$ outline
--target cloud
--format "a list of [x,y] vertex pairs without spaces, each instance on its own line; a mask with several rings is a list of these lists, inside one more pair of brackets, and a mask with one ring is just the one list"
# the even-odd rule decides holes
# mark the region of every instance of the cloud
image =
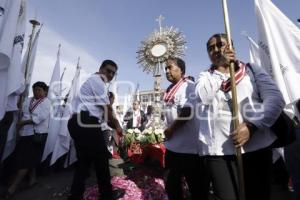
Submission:
[[[55,63],[58,49],[58,45],[61,44],[60,58],[61,68],[61,74],[66,66],[66,71],[63,80],[65,82],[71,82],[75,73],[78,57],[80,57],[80,65],[85,76],[98,70],[99,65],[98,61],[87,52],[79,46],[72,44],[66,39],[53,30],[47,26],[43,26],[40,35],[38,43],[37,52],[34,66],[32,78],[32,83],[39,81],[43,81],[48,84],[51,78]],[[31,30],[31,28],[27,28],[27,30]]]

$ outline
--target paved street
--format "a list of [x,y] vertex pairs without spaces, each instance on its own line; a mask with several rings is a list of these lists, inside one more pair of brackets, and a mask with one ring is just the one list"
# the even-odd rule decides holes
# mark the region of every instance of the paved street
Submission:
[[[15,194],[11,200],[61,200],[66,199],[67,193],[68,195],[69,186],[71,182],[73,173],[73,169],[67,169],[56,172],[49,172],[49,173],[39,177],[39,183],[35,187],[31,188],[22,188]],[[272,185],[272,200],[294,200],[295,198],[293,193],[286,190],[279,186]],[[125,170],[129,167],[133,167],[131,164],[124,165],[121,160],[113,160],[111,163],[111,169],[112,175],[116,176],[123,175]],[[91,175],[87,182],[87,185],[94,185],[96,182],[95,177],[92,172]]]

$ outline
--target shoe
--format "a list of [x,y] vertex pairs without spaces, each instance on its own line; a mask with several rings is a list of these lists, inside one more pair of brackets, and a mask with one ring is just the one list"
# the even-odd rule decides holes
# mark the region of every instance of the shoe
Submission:
[[117,189],[112,191],[112,196],[110,197],[104,197],[100,199],[102,200],[118,200],[118,199],[123,197],[125,193],[125,190],[123,189]]

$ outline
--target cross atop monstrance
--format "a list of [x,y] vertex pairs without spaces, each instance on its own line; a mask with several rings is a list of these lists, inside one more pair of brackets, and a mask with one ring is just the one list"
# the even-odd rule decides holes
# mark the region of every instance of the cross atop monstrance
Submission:
[[161,33],[162,30],[162,22],[165,18],[165,17],[161,15],[160,14],[158,18],[156,18],[156,20],[159,24],[159,29]]
[[138,58],[138,63],[143,70],[147,73],[153,73],[154,79],[155,77],[154,84],[154,90],[155,104],[154,106],[157,113],[161,106],[161,102],[160,100],[161,90],[160,86],[161,82],[161,71],[163,71],[163,65],[166,60],[170,57],[182,57],[186,48],[185,43],[184,37],[181,32],[176,29],[172,27],[162,27],[162,21],[165,19],[161,14],[156,20],[159,26],[159,30],[155,30],[148,38],[141,42],[141,45],[137,53],[138,53],[137,60]]

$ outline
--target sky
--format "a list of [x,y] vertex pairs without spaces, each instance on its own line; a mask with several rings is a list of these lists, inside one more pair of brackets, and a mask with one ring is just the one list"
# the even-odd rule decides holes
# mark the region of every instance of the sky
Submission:
[[[137,63],[137,52],[142,40],[146,39],[158,26],[156,19],[160,14],[166,18],[162,23],[162,27],[171,26],[179,29],[185,37],[187,49],[183,58],[187,65],[186,74],[197,77],[200,72],[208,68],[210,63],[206,50],[206,43],[209,37],[215,33],[224,32],[222,0],[94,0],[28,0],[28,8],[27,13],[28,19],[37,18],[43,25],[39,41],[32,83],[41,80],[49,83],[55,63],[58,46],[61,43],[61,67],[66,69],[64,81],[71,82],[74,74],[78,57],[80,57],[80,67],[88,74],[98,71],[101,62],[106,59],[112,59],[118,64],[119,68],[116,80],[124,82],[123,91],[131,86],[127,82],[133,85],[140,84],[140,90],[149,90],[153,88],[154,82],[153,74],[146,74]],[[255,41],[257,36],[254,0],[228,0],[228,6],[231,32],[238,59],[249,62],[249,45],[247,39],[240,33],[245,30]],[[299,10],[300,6],[300,0],[273,0],[274,4],[295,23],[300,16]],[[162,87],[164,88],[169,84],[162,73],[163,79]],[[31,32],[31,26],[28,22],[27,33]]]

